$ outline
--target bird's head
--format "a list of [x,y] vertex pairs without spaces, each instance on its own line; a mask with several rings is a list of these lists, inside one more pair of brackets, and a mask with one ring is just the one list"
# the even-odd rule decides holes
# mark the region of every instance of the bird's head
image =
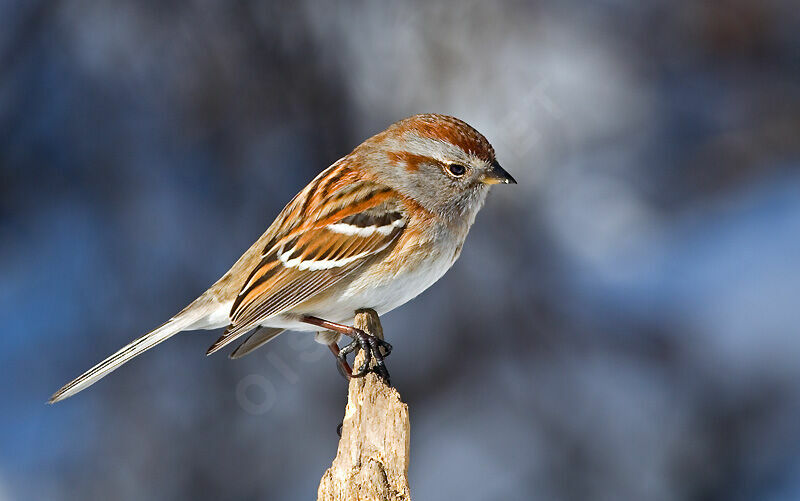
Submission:
[[450,116],[434,114],[424,114],[413,116],[396,122],[380,133],[367,140],[354,151],[373,175],[383,183],[420,203],[424,208],[449,218],[468,216],[473,218],[482,204],[490,186],[496,184],[516,184],[514,178],[502,168],[495,157],[494,149],[484,136],[465,122]]

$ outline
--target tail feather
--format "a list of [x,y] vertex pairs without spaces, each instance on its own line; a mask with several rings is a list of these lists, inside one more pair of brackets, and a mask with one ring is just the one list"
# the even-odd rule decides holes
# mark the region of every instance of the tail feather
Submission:
[[223,333],[207,350],[206,355],[210,355],[218,351],[248,332],[253,329],[254,325],[250,324],[246,324],[238,326],[230,324]]
[[276,337],[285,330],[280,328],[259,327],[256,331],[249,336],[229,355],[229,358],[236,359],[243,357],[260,347]]
[[136,339],[90,369],[77,378],[68,383],[51,396],[48,403],[52,404],[70,397],[92,385],[130,360],[190,326],[198,319],[196,315],[178,315],[152,331]]

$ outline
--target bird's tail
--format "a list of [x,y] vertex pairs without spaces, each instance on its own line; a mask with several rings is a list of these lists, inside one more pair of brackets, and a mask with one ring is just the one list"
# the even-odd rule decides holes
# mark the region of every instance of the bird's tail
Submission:
[[85,389],[98,381],[130,360],[181,331],[191,327],[203,316],[201,311],[192,311],[188,308],[157,328],[136,339],[64,386],[51,396],[48,403],[52,404],[65,399]]
[[268,342],[284,331],[284,329],[280,328],[259,327],[228,356],[232,359],[237,359],[245,356]]

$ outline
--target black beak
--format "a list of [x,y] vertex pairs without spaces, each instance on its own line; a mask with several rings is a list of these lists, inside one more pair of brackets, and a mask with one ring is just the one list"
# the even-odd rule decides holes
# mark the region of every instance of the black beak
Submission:
[[502,168],[496,160],[492,164],[491,169],[483,175],[482,180],[485,184],[517,184],[516,180],[506,171]]

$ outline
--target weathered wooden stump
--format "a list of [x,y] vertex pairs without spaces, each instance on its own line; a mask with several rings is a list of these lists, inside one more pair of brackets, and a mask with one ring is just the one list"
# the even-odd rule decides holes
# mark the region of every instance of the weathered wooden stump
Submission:
[[[408,407],[403,403],[397,390],[388,386],[375,374],[371,373],[362,378],[352,379],[349,383],[348,399],[337,454],[331,466],[322,477],[318,491],[318,501],[410,501],[408,478],[410,429]],[[354,326],[383,339],[383,333],[379,318],[374,310],[366,309],[357,311]],[[363,360],[363,353],[359,352],[352,367],[359,367]]]

